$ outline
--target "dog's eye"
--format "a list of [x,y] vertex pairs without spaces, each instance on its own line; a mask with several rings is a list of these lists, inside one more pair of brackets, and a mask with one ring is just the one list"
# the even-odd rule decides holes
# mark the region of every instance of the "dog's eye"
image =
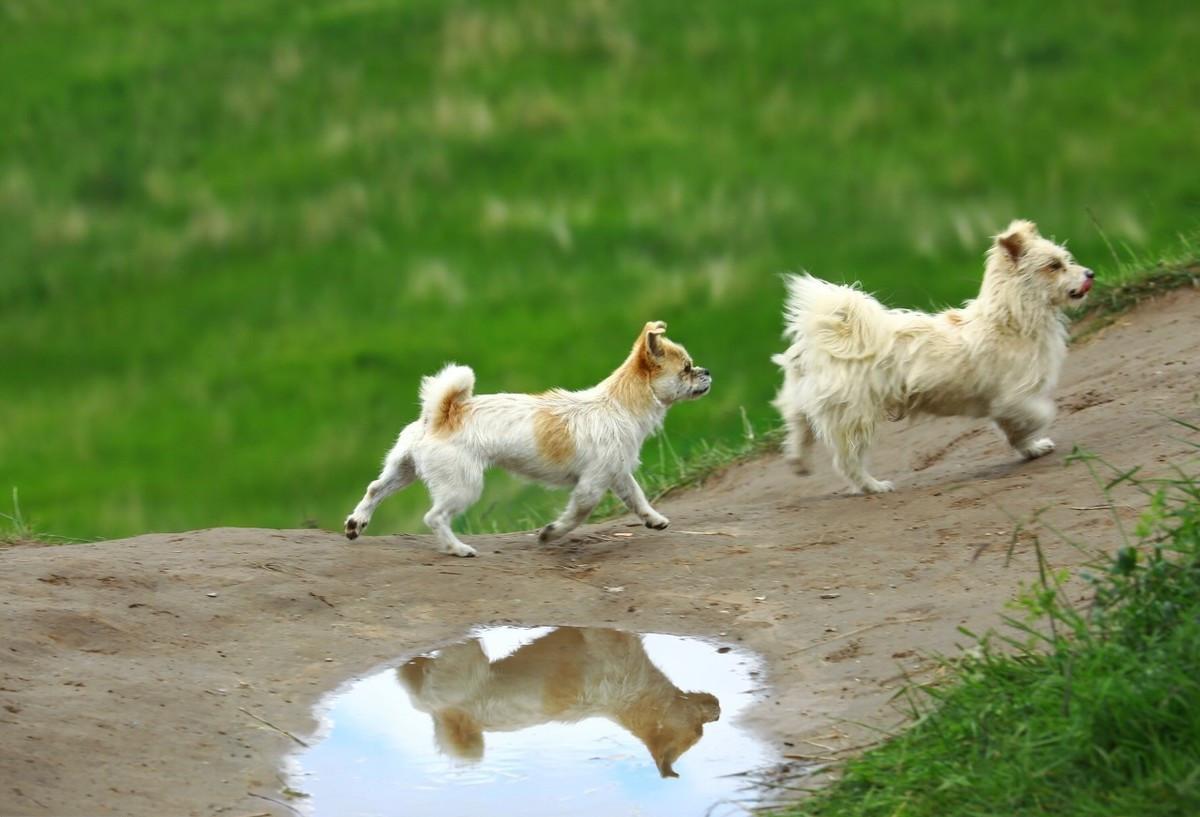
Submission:
[[1061,270],[1063,267],[1063,261],[1056,259],[1051,261],[1049,265],[1049,269],[1054,270]]

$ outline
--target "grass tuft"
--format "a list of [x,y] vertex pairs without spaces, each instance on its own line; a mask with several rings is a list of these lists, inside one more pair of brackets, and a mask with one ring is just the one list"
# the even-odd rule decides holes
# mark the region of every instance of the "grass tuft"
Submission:
[[20,509],[18,489],[14,486],[12,490],[12,514],[0,513],[2,524],[0,528],[0,544],[18,544],[35,539],[33,530],[24,518]]
[[21,509],[18,488],[13,485],[12,492],[12,513],[0,513],[0,546],[10,546],[39,543],[48,544],[76,543],[83,540],[74,539],[41,532],[24,516]]

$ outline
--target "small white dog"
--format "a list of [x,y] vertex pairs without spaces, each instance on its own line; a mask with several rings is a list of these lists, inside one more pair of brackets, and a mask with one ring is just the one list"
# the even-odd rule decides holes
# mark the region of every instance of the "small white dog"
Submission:
[[577,392],[556,389],[536,395],[516,394],[473,395],[475,377],[471,368],[451,364],[421,382],[421,417],[406,427],[386,457],[383,469],[345,523],[345,535],[352,540],[365,530],[379,502],[419,478],[428,486],[433,506],[423,519],[435,535],[441,552],[472,557],[477,552],[454,536],[450,522],[479,499],[486,469],[494,465],[544,484],[574,487],[563,514],[540,532],[542,543],[559,538],[583,523],[610,488],[649,528],[665,529],[670,521],[653,509],[633,476],[644,440],[660,428],[668,408],[676,402],[698,398],[710,391],[711,379],[708,370],[696,367],[683,347],[665,338],[666,324],[660,321],[646,324],[624,363],[599,385]]
[[492,663],[477,639],[449,646],[434,657],[417,657],[397,670],[415,708],[433,716],[437,745],[447,754],[466,760],[482,759],[486,732],[515,731],[550,722],[572,723],[598,716],[619,724],[646,745],[662,777],[678,777],[672,765],[702,737],[704,724],[719,720],[720,703],[712,693],[681,691],[651,662],[638,635],[609,629],[560,627]]
[[1053,440],[1043,436],[1056,414],[1052,394],[1065,356],[1067,335],[1062,308],[1085,297],[1095,274],[1077,263],[1066,249],[1040,236],[1032,221],[1013,221],[989,249],[980,295],[960,308],[934,314],[885,308],[873,297],[854,288],[832,284],[807,275],[787,275],[786,337],[793,343],[786,352],[771,358],[784,370],[784,383],[774,402],[786,422],[785,458],[800,475],[808,472],[807,457],[815,436],[832,450],[834,467],[856,491],[870,493],[892,491],[893,483],[875,479],[866,470],[865,455],[879,421],[920,414],[991,418],[1018,452],[1030,460],[1054,450]]

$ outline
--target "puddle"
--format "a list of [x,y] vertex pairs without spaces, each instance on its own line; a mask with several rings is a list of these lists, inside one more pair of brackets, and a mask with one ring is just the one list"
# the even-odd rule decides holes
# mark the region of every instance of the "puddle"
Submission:
[[778,760],[764,743],[738,725],[739,714],[753,702],[763,674],[759,660],[746,651],[696,639],[591,628],[496,628],[476,631],[471,638],[355,682],[325,702],[321,740],[292,758],[290,786],[309,795],[297,803],[312,817],[463,817],[519,811],[524,817],[651,815],[655,817],[746,814],[735,802],[747,781],[737,774]]

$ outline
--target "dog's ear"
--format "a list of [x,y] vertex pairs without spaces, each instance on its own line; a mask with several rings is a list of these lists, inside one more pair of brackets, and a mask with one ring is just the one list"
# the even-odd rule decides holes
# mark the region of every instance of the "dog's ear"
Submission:
[[426,676],[433,662],[431,658],[424,656],[418,656],[396,670],[402,682],[412,693],[420,694],[423,688]]
[[1037,226],[1032,222],[1025,220],[1014,220],[1005,231],[996,237],[996,242],[1007,254],[1012,261],[1016,262],[1024,253],[1030,241],[1038,236]]
[[653,321],[646,324],[643,331],[645,347],[650,356],[654,358],[659,358],[663,356],[663,349],[661,340],[666,331],[667,327],[666,323],[662,321]]
[[687,692],[684,696],[696,709],[701,718],[702,722],[707,723],[719,720],[720,714],[720,706],[718,698],[709,692]]

